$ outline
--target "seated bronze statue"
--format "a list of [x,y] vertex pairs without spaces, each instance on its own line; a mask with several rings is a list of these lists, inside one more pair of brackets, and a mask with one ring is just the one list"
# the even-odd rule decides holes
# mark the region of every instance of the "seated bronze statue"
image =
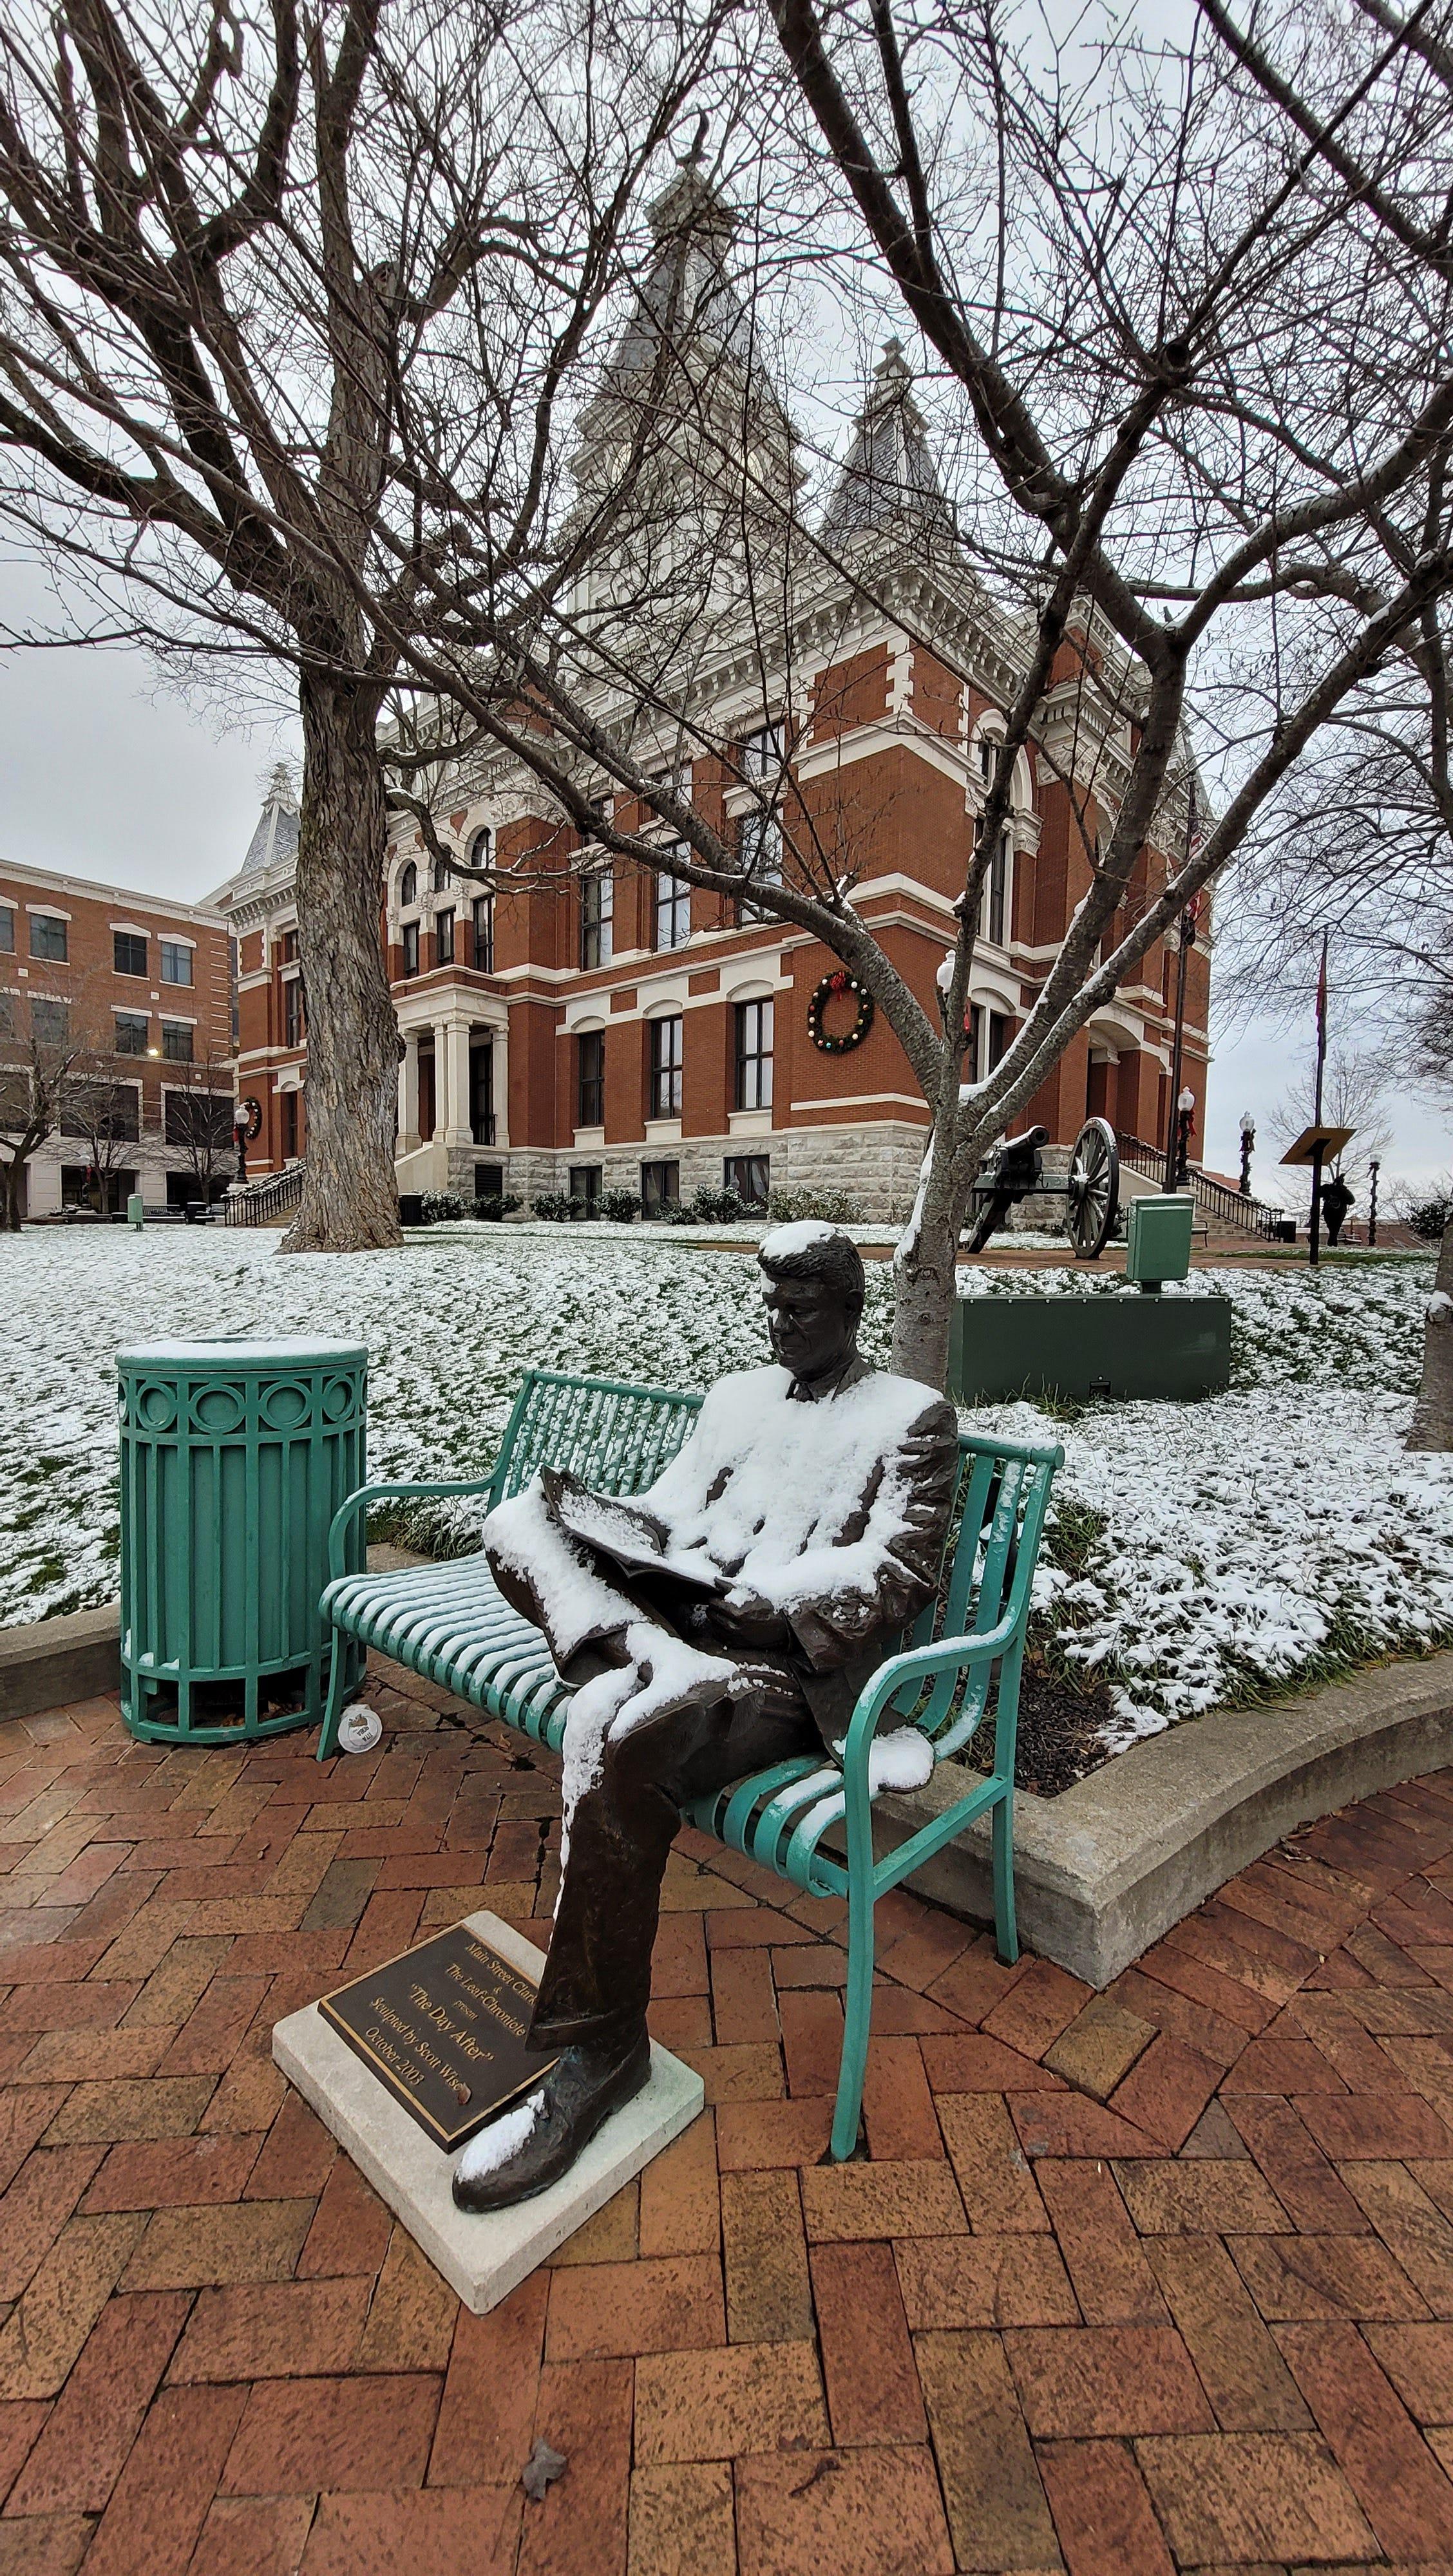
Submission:
[[607,2118],[649,2080],[647,2008],[662,1877],[685,1807],[745,1775],[802,1752],[831,1760],[864,1683],[936,1588],[958,1458],[954,1409],[921,1383],[872,1370],[856,1349],[865,1291],[862,1261],[850,1238],[828,1226],[804,1222],[769,1234],[758,1255],[774,1366],[725,1376],[707,1394],[690,1438],[650,1490],[625,1502],[547,1472],[488,1517],[483,1541],[499,1591],[544,1632],[560,1674],[575,1690],[564,1738],[563,1884],[530,2034],[532,2048],[560,2052],[531,2101],[489,2124],[463,2152],[452,2188],[463,2209],[502,2209],[552,2185]]

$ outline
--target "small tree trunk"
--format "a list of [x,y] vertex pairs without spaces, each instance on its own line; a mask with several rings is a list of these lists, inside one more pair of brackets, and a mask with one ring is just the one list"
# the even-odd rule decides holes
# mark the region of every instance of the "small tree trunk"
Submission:
[[1453,1218],[1443,1233],[1434,1291],[1426,1312],[1421,1384],[1406,1444],[1410,1451],[1453,1452]]
[[941,1390],[947,1383],[951,1322],[956,1294],[956,1256],[971,1172],[955,1171],[952,1145],[935,1130],[913,1214],[894,1259],[895,1305],[892,1363],[895,1372]]
[[281,1247],[285,1251],[357,1251],[401,1243],[394,1165],[400,1039],[386,974],[379,924],[386,839],[385,807],[376,744],[376,695],[370,690],[335,689],[305,674],[300,685],[305,754],[296,879],[299,937],[307,1010],[306,1149],[302,1203]]
[[0,1200],[0,1230],[7,1232],[21,1231],[20,1196],[25,1167],[23,1162],[12,1159],[6,1162],[3,1173],[3,1196]]

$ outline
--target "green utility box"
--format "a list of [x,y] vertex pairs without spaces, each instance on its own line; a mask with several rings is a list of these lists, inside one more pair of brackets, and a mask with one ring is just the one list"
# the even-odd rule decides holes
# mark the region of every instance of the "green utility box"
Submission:
[[[121,1455],[121,1649],[123,1714],[133,1734],[146,1739],[214,1744],[270,1735],[321,1721],[332,1633],[319,1616],[319,1598],[329,1577],[328,1528],[341,1503],[365,1481],[367,1351],[354,1343],[224,1338],[142,1345],[118,1354]],[[364,1514],[350,1526],[348,1571],[364,1564]],[[363,1655],[339,1640],[357,1663],[349,1687],[361,1680]]]
[[1225,1390],[1229,1383],[1231,1303],[1222,1296],[1145,1298],[1129,1293],[977,1295],[957,1298],[952,1315],[948,1391],[957,1402],[970,1406],[1046,1396],[1072,1401],[1154,1398],[1182,1401]]
[[1187,1277],[1190,1264],[1195,1204],[1190,1194],[1141,1194],[1128,1201],[1126,1277],[1154,1294],[1165,1280],[1181,1281]]

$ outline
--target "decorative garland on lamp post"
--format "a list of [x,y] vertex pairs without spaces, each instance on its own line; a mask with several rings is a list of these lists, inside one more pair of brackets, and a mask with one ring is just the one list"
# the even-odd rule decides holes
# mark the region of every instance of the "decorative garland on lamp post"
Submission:
[[[811,996],[807,1008],[807,1031],[813,1046],[826,1055],[840,1055],[852,1051],[864,1041],[873,1025],[875,1010],[874,999],[862,982],[843,968],[822,977]],[[824,1027],[824,1012],[831,1001],[845,995],[853,998],[856,1014],[852,1028],[840,1035],[834,1036]]]

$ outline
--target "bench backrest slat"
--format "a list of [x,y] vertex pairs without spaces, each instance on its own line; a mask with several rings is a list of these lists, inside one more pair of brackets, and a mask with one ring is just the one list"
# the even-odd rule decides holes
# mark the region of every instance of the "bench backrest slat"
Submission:
[[[651,1485],[683,1444],[701,1404],[700,1395],[534,1369],[525,1376],[506,1430],[491,1491],[492,1503],[520,1491],[542,1464],[573,1472],[600,1491],[631,1495]],[[983,1631],[1025,1610],[1054,1467],[1063,1453],[1058,1449],[959,1434],[959,1474],[938,1594],[912,1626],[912,1644]],[[928,1694],[911,1682],[900,1697],[899,1708],[934,1737],[939,1755],[965,1744],[983,1717],[993,1678],[991,1666],[978,1666],[965,1688],[954,1671],[938,1677]]]
[[638,1492],[653,1482],[680,1447],[701,1404],[700,1395],[534,1369],[524,1379],[504,1436],[490,1499],[495,1503],[521,1490],[542,1464],[573,1472],[601,1491],[626,1494]]

